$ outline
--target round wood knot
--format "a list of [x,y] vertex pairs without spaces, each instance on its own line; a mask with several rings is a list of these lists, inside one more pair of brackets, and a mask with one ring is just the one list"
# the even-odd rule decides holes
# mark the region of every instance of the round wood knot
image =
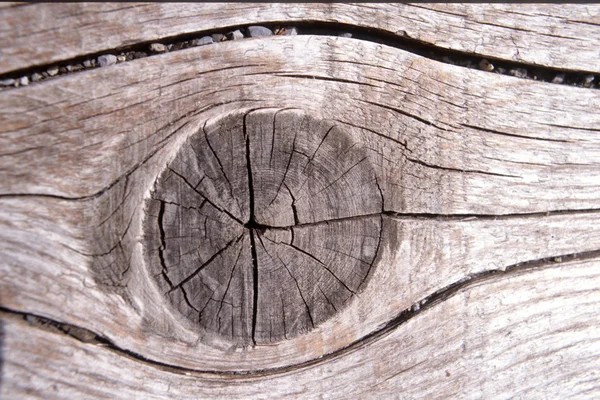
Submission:
[[233,114],[208,122],[187,140],[156,181],[148,206],[144,224],[147,266],[169,303],[182,314],[202,328],[203,335],[215,335],[240,345],[267,343],[289,339],[320,324],[342,308],[364,285],[371,272],[381,241],[382,213],[382,195],[365,150],[347,133],[330,121],[315,119],[298,110],[273,110],[269,109]]

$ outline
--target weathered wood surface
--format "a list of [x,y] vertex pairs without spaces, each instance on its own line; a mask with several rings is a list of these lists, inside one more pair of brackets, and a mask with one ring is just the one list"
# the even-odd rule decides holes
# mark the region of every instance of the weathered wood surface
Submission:
[[1,9],[3,26],[0,30],[0,41],[4,44],[0,50],[0,73],[41,65],[140,43],[186,34],[242,25],[276,22],[289,23],[308,21],[351,25],[376,29],[402,37],[407,37],[444,48],[474,53],[486,57],[511,60],[550,67],[600,72],[597,60],[600,43],[600,6],[587,4],[523,4],[518,7],[507,4],[355,4],[347,3],[320,4],[252,3],[236,4],[209,3],[180,5],[174,4],[35,4]]
[[[568,396],[597,397],[599,356],[597,340],[600,224],[600,94],[595,90],[531,81],[444,64],[380,44],[339,37],[299,36],[230,41],[126,62],[0,92],[0,302],[4,327],[1,397],[310,397],[404,398],[419,397]],[[201,305],[218,304],[207,321],[197,317],[181,293],[175,299],[162,272],[182,286],[201,276],[214,294],[191,288]],[[371,265],[362,288],[360,274],[339,280],[321,266],[347,273],[343,265]],[[17,316],[38,316],[64,325],[52,333]],[[252,295],[261,284],[262,264],[274,277],[263,298]],[[248,312],[229,325],[218,320],[224,311],[231,318],[243,302]],[[228,270],[195,270],[220,255]],[[187,245],[189,250],[204,249],[168,271]],[[371,237],[367,245],[341,241],[344,233],[349,237]],[[286,256],[291,244],[305,251],[301,257]],[[215,24],[236,16],[220,10]],[[298,272],[290,266],[304,262],[313,269]],[[284,293],[285,311],[272,305]],[[241,329],[241,339],[228,332],[233,325]],[[329,257],[336,251],[353,262]],[[345,299],[344,284],[356,293]],[[315,323],[308,309],[320,313]],[[106,39],[121,41],[130,33]],[[543,13],[560,13],[547,5]],[[89,10],[114,5],[89,5]]]
[[141,362],[101,345],[83,343],[69,336],[44,330],[21,319],[5,316],[5,385],[1,392],[19,397],[62,398],[226,398],[230,399],[247,398],[259,399],[282,398],[430,398],[434,399],[508,397],[533,398],[594,398],[598,390],[598,355],[600,351],[600,332],[597,328],[600,297],[600,264],[596,261],[565,263],[503,276],[473,284],[361,348],[310,367],[273,375],[231,377],[174,370]]

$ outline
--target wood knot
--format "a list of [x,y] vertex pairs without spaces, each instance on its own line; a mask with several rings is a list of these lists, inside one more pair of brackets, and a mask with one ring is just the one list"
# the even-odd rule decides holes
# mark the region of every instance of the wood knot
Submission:
[[332,122],[313,118],[301,111],[264,109],[229,115],[207,123],[188,139],[157,179],[148,203],[144,224],[146,265],[168,302],[184,316],[199,326],[204,335],[216,335],[238,345],[260,344],[288,339],[310,330],[336,313],[364,286],[374,265],[381,241],[382,197],[365,149],[346,132]]

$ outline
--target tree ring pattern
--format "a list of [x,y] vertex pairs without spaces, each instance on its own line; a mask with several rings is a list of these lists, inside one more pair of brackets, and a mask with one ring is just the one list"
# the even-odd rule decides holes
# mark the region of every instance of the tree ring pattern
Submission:
[[383,198],[366,150],[346,132],[332,121],[317,119],[300,110],[286,109],[262,109],[230,114],[205,123],[199,131],[189,137],[158,177],[147,203],[144,230],[145,261],[151,275],[170,306],[199,327],[204,335],[214,335],[240,346],[265,344],[292,338],[314,328],[341,310],[356,293],[362,290],[372,272],[381,241]]

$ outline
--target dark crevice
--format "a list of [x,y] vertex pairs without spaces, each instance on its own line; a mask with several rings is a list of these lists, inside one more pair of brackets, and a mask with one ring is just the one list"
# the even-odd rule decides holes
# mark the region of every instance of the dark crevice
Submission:
[[[240,258],[242,253],[243,247],[240,247],[240,249],[237,256],[228,280],[228,282],[222,297],[221,298],[219,309],[215,315],[218,316],[221,312],[223,305],[225,302],[225,298],[229,290],[236,269]],[[220,330],[220,316],[219,318],[219,332]],[[232,321],[232,330],[234,325]],[[232,339],[234,336],[232,331],[232,333]],[[232,320],[233,318],[233,311],[232,313]]]
[[295,78],[312,80],[316,80],[336,82],[359,85],[364,86],[368,86],[376,88],[379,88],[379,86],[370,84],[365,82],[361,82],[344,79],[340,78],[328,77],[313,75],[290,74],[280,73],[274,72],[273,74],[277,76],[291,78]]
[[389,106],[383,104],[370,101],[362,99],[352,99],[354,100],[365,103],[392,111],[405,116],[409,118],[413,119],[426,125],[433,126],[441,130],[447,131],[447,129],[440,126],[432,122],[420,117],[395,107]]
[[570,143],[574,142],[567,140],[555,139],[535,137],[528,136],[510,133],[504,132],[499,131],[481,127],[468,124],[461,124],[462,126],[481,131],[499,135],[518,138],[534,140],[543,141],[553,142]]
[[244,226],[250,230],[250,237],[253,278],[253,309],[251,334],[253,345],[256,346],[256,332],[258,313],[258,293],[259,277],[258,260],[256,248],[255,234],[255,230],[261,227],[255,222],[255,210],[254,187],[251,161],[250,140],[247,130],[247,121],[246,121],[248,114],[245,114],[243,118],[243,135],[245,139],[246,153],[246,159],[248,179],[249,213],[249,220]]
[[502,270],[494,270],[481,272],[469,275],[445,287],[438,290],[416,302],[408,308],[401,311],[387,323],[352,343],[340,349],[323,355],[316,359],[287,366],[253,370],[237,370],[227,371],[205,370],[186,368],[150,359],[136,352],[118,347],[114,342],[87,329],[48,318],[36,314],[15,310],[0,305],[0,311],[4,318],[11,316],[15,317],[19,316],[38,327],[50,326],[83,342],[97,344],[121,356],[125,356],[171,373],[187,375],[191,374],[230,377],[256,377],[269,376],[286,373],[303,369],[344,356],[362,348],[380,339],[408,321],[468,288],[500,277],[513,276],[537,270],[559,266],[568,261],[580,261],[592,260],[600,258],[600,250],[551,256],[541,259],[523,262],[508,266]]
[[358,290],[360,290],[361,286],[368,280],[367,278],[369,277],[374,265],[376,261],[380,255],[379,253],[382,241],[383,235],[383,231],[384,227],[383,218],[384,214],[381,214],[380,219],[380,224],[377,244],[373,259],[370,263],[366,275],[365,273],[365,278],[363,279],[359,285]]
[[197,308],[193,306],[190,300],[186,291],[183,286],[178,287],[181,291],[183,295],[184,299],[188,306],[197,312],[200,313],[200,312]]
[[383,192],[380,185],[379,184],[378,180],[375,177],[375,181],[381,200],[381,212],[383,215],[386,211],[385,208],[385,201],[384,197]]
[[253,269],[253,303],[252,326],[252,330],[251,334],[253,345],[256,346],[256,328],[257,324],[258,304],[258,281],[259,277],[258,270],[258,262],[256,248],[256,244],[254,234],[254,230],[250,230],[251,253]]
[[[336,22],[305,21],[287,21],[257,22],[252,25],[262,25],[280,34],[284,34],[283,27],[295,27],[299,35],[308,35],[334,37],[350,33],[352,39],[366,41],[384,45],[399,49],[433,60],[466,68],[477,69],[495,73],[557,84],[595,88],[600,87],[600,74],[596,71],[582,71],[541,66],[528,62],[502,59],[470,52],[447,49],[410,37],[404,30],[396,33],[373,27],[364,27]],[[16,70],[0,75],[0,81],[10,79],[17,81],[24,76],[31,78],[33,74],[43,75],[40,82],[70,74],[98,68],[97,63],[91,67],[84,67],[84,62],[96,61],[98,56],[109,54],[117,55],[120,59],[117,64],[162,54],[149,51],[149,45],[153,43],[165,44],[169,53],[194,47],[193,40],[214,34],[224,34],[238,29],[248,37],[247,25],[238,25],[159,38],[149,41],[142,41],[132,44],[125,44],[120,47],[87,54],[46,64]],[[49,76],[47,70],[51,67],[56,67],[58,73],[54,76]],[[486,68],[479,66],[483,59],[487,61]],[[304,74],[293,77],[305,78]],[[490,61],[493,66],[491,72],[489,68]],[[331,79],[330,77],[314,77],[316,78]],[[264,38],[255,38],[252,40],[264,40]],[[553,37],[561,37],[549,34]],[[358,82],[348,81],[354,84]]]
[[316,327],[315,326],[313,318],[311,313],[310,308],[303,294],[299,284],[297,280],[293,274],[291,272],[287,266],[279,256],[277,256],[281,264],[286,270],[294,282],[300,296],[305,306],[312,328]]
[[296,226],[300,224],[297,210],[296,205],[296,199],[293,194],[289,187],[284,183],[283,184],[289,193],[290,196],[292,200],[291,206],[293,215],[294,223]]
[[161,264],[162,270],[162,275],[169,286],[173,291],[174,286],[167,273],[167,269],[164,257],[164,252],[166,248],[166,244],[164,226],[163,227],[164,222],[163,217],[164,219],[165,203],[160,201],[160,206],[158,216],[158,223],[160,238],[159,255],[159,259]]
[[579,210],[550,210],[542,212],[534,212],[495,214],[471,213],[455,213],[451,214],[429,213],[415,213],[397,212],[388,210],[382,213],[375,213],[336,218],[298,224],[290,226],[273,226],[258,224],[245,224],[246,228],[260,230],[278,230],[289,231],[295,228],[314,227],[312,226],[327,225],[332,223],[379,217],[389,218],[401,220],[433,220],[446,221],[465,222],[473,220],[498,220],[520,218],[535,218],[562,215],[579,215],[593,213],[600,213],[600,209],[583,209]]
[[337,309],[333,303],[323,291],[320,286],[317,286],[317,287],[322,295],[326,300],[329,305],[333,308],[334,312],[337,312]]
[[415,159],[405,156],[406,160],[419,165],[429,168],[453,172],[466,173],[473,173],[499,177],[516,178],[522,179],[522,177],[514,175],[503,174],[478,170],[459,169],[457,168],[444,167],[427,163],[423,161]]
[[235,221],[241,225],[244,225],[242,221],[237,218],[227,210],[223,208],[219,207],[209,199],[203,194],[182,175],[176,171],[170,168],[168,168],[170,171],[180,178],[195,192],[205,200],[213,207],[220,212],[225,214]]
[[251,162],[250,145],[250,139],[247,130],[247,126],[246,119],[248,114],[245,114],[243,118],[243,134],[245,139],[246,153],[246,159],[248,179],[249,211],[249,220],[247,225],[251,225],[256,223],[255,216],[255,207],[254,190],[252,168]]
[[376,131],[374,130],[369,129],[365,127],[349,123],[349,122],[337,120],[336,121],[346,125],[372,133],[387,140],[389,140],[395,143],[400,145],[409,152],[412,153],[412,150],[409,149],[408,146],[406,138],[404,142]]
[[196,276],[204,269],[208,266],[223,252],[236,242],[238,242],[243,236],[243,234],[237,238],[230,241],[222,248],[212,255],[208,260],[198,267],[195,271],[182,281],[173,287],[168,293],[170,293],[177,289],[183,289],[183,285],[188,282]]

